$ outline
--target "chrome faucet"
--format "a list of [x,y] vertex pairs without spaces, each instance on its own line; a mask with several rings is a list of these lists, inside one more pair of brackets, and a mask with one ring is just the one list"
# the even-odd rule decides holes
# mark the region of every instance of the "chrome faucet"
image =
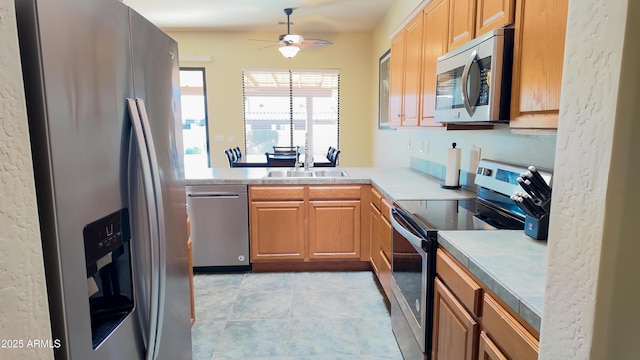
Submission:
[[313,157],[309,156],[308,147],[308,133],[305,133],[305,137],[304,152],[305,156],[304,167],[304,171],[309,171],[309,165]]

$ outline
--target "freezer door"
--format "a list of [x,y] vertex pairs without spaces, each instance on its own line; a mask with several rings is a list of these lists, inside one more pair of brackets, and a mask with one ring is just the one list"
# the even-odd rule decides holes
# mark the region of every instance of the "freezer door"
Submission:
[[186,201],[185,190],[179,84],[178,45],[174,40],[134,11],[130,9],[134,92],[143,122],[148,123],[155,151],[151,156],[156,161],[154,173],[157,177],[156,190],[160,208],[159,213],[164,215],[159,222],[161,229],[159,248],[160,258],[160,293],[157,323],[158,327],[155,352],[159,359],[191,359],[190,300],[186,218]]
[[[141,359],[144,355],[144,346],[137,316],[137,298],[131,295],[131,249],[127,233],[127,169],[130,129],[125,99],[133,96],[129,38],[129,21],[128,8],[118,1],[78,0],[17,0],[16,4],[36,185],[53,334],[61,343],[54,353],[58,359]],[[104,312],[102,306],[106,304],[113,311],[111,300],[120,301],[122,312]],[[105,333],[99,331],[111,315],[114,322]],[[114,295],[111,299],[94,300],[107,294]]]

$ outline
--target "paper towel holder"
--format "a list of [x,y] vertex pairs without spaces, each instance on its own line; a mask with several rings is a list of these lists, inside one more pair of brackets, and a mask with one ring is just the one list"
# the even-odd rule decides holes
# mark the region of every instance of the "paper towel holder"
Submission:
[[[446,189],[451,189],[456,190],[461,188],[461,185],[459,185],[460,177],[460,169],[458,169],[457,180],[458,185],[447,185],[446,182],[448,182],[446,178],[445,180],[445,184],[440,184],[441,188]],[[452,149],[455,149],[457,145],[455,142],[453,143],[452,144]],[[459,151],[458,153],[458,164],[459,162]]]

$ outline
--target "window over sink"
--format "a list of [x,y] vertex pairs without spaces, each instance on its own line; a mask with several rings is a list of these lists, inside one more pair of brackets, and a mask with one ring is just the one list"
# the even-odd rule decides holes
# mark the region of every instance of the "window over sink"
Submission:
[[261,69],[243,69],[243,91],[245,142],[245,153],[258,155],[273,151],[273,146],[299,146],[301,153],[304,148],[305,134],[308,134],[309,152],[316,156],[325,156],[330,145],[338,149],[339,137],[339,95],[340,71],[335,69],[305,70]]

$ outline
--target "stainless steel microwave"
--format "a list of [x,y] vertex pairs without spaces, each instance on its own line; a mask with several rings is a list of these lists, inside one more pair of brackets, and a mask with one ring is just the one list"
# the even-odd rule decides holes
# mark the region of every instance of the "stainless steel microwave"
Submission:
[[497,29],[475,39],[460,47],[438,58],[436,68],[436,82],[435,121],[443,123],[507,123],[509,119],[512,62],[513,56],[513,29]]

